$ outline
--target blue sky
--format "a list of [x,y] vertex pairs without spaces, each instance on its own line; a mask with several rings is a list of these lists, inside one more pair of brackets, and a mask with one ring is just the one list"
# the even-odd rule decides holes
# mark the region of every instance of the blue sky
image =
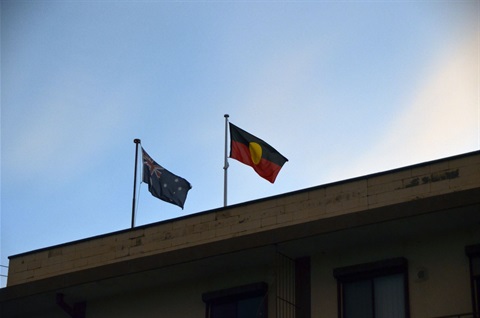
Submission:
[[130,228],[135,147],[133,138],[141,138],[144,149],[160,164],[192,183],[184,210],[152,197],[145,184],[139,185],[136,225],[142,225],[217,208],[223,206],[224,114],[229,113],[231,122],[269,143],[289,159],[273,184],[257,176],[251,168],[231,159],[228,173],[228,203],[234,204],[480,149],[479,49],[480,45],[479,3],[475,1],[72,1],[39,1],[1,1],[1,173],[0,264],[8,265],[8,256],[123,229]]

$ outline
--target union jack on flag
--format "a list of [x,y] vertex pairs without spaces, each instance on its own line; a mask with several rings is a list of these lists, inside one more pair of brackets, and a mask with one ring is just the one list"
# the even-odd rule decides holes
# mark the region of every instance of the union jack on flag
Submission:
[[142,181],[148,184],[149,192],[154,196],[164,201],[177,205],[183,209],[188,192],[192,187],[188,181],[172,173],[155,162],[146,152],[142,146],[143,170],[143,176]]

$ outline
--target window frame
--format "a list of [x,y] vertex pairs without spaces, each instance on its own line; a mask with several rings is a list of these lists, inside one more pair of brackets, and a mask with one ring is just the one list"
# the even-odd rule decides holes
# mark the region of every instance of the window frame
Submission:
[[480,244],[476,245],[466,246],[465,251],[469,259],[470,278],[471,286],[472,310],[474,317],[478,317],[480,314]]
[[206,305],[205,318],[211,318],[212,306],[223,304],[256,297],[263,296],[263,309],[265,313],[266,317],[268,317],[268,284],[264,282],[260,282],[251,284],[204,293],[202,296],[202,300]]
[[338,318],[344,318],[344,284],[347,283],[356,282],[366,280],[374,280],[375,278],[399,274],[403,275],[404,294],[405,302],[404,306],[405,310],[405,318],[409,318],[410,317],[408,277],[408,262],[406,258],[401,257],[373,262],[338,268],[334,269],[333,274],[337,281],[337,306]]

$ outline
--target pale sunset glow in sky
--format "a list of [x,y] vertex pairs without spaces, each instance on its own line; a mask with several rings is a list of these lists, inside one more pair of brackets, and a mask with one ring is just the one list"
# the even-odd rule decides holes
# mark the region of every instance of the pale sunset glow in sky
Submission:
[[[267,142],[289,159],[272,185],[249,167],[230,159],[228,173],[228,201],[231,205],[342,180],[469,152],[480,150],[480,5],[478,1],[207,1],[26,1],[1,1],[1,171],[0,264],[8,267],[8,256],[129,228],[131,215],[135,150],[134,138],[141,138],[143,147],[155,161],[193,184],[183,209],[151,196],[146,184],[138,184],[137,226],[223,207],[224,114],[229,114],[232,123]],[[0,287],[5,287],[6,279],[2,276]]]

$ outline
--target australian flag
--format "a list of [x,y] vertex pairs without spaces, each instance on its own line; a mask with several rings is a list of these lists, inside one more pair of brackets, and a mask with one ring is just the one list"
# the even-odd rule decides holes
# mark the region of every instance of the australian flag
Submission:
[[150,193],[154,196],[164,201],[177,205],[183,209],[188,191],[192,188],[190,183],[186,180],[168,171],[153,160],[145,151],[142,146],[143,168],[143,182],[147,183]]

